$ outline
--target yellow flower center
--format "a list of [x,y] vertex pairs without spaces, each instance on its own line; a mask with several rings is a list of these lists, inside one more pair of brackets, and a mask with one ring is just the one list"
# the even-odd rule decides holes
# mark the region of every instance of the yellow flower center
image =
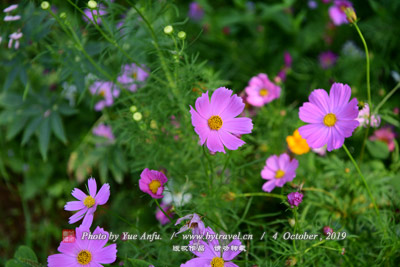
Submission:
[[267,89],[264,88],[260,90],[259,93],[260,96],[267,96],[269,93]]
[[86,265],[90,263],[92,259],[92,254],[87,250],[83,250],[81,251],[80,251],[77,257],[77,259],[78,263],[82,265]]
[[149,188],[152,192],[154,194],[156,194],[158,190],[161,185],[160,181],[156,180],[153,180],[151,183],[150,181]]
[[330,127],[334,126],[337,120],[337,119],[334,113],[329,113],[324,117],[323,122],[326,126]]
[[95,199],[91,196],[90,195],[86,197],[84,201],[84,205],[89,208],[92,207],[95,203]]
[[136,80],[137,78],[137,72],[133,72],[132,75],[133,79]]
[[220,116],[214,115],[215,116],[211,116],[208,120],[208,125],[211,130],[218,130],[222,127],[223,123],[223,122]]
[[103,97],[105,96],[105,90],[101,90],[99,93],[100,96]]
[[211,262],[211,267],[224,267],[224,260],[222,258],[218,257],[214,257]]
[[275,176],[276,179],[278,179],[282,178],[285,174],[285,172],[284,171],[279,169],[276,173]]

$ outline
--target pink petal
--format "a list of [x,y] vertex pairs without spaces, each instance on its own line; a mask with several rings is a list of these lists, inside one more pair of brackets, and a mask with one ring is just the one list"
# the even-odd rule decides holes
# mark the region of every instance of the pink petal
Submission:
[[225,262],[224,265],[224,267],[240,267],[232,262]]
[[333,22],[336,26],[346,23],[347,23],[346,15],[341,11],[339,7],[335,6],[333,6],[329,8],[329,15]]
[[310,102],[315,105],[325,114],[329,113],[330,111],[330,100],[328,95],[326,91],[322,89],[316,89],[310,94],[309,99]]
[[79,211],[73,215],[69,218],[69,224],[72,224],[82,219],[84,215],[88,209],[86,206],[85,208]]
[[97,226],[95,230],[94,230],[92,234],[95,235],[100,234],[104,234],[108,237],[106,239],[92,240],[91,241],[89,244],[88,249],[91,251],[95,252],[101,249],[107,244],[109,237],[109,233],[104,230],[104,229]]
[[276,171],[279,169],[279,161],[278,156],[274,155],[272,156],[271,156],[267,159],[266,164],[271,170]]
[[108,201],[110,194],[110,187],[108,183],[104,184],[103,185],[97,194],[95,198],[95,203],[99,205],[103,205]]
[[263,184],[265,185],[262,186],[262,190],[266,192],[271,192],[275,187],[275,179],[270,181],[269,181]]
[[192,124],[195,128],[195,132],[198,134],[200,139],[201,145],[203,145],[207,139],[211,131],[208,125],[207,120],[202,117],[191,107],[190,113],[191,113],[192,120]]
[[319,107],[309,102],[306,102],[300,107],[299,112],[299,118],[303,121],[309,123],[322,123],[325,114],[323,112]]
[[77,266],[76,257],[74,257],[62,254],[53,254],[55,255],[50,255],[47,260],[48,262],[48,267],[73,267]]
[[343,105],[348,103],[350,99],[351,93],[351,88],[346,84],[338,83],[334,83],[331,87],[329,95],[331,104],[332,111],[334,111],[333,108],[336,107],[343,106]]
[[259,107],[263,106],[264,105],[264,101],[262,97],[258,96],[248,96],[246,99],[248,103],[249,103],[254,106]]
[[344,141],[344,136],[343,136],[337,131],[335,127],[330,127],[329,140],[328,139],[327,150],[330,151],[340,148],[343,145]]
[[271,169],[266,166],[265,166],[263,170],[261,172],[261,176],[263,179],[270,180],[275,178],[276,172],[271,170]]
[[340,134],[346,138],[350,137],[355,129],[359,126],[359,121],[353,120],[351,121],[337,121],[334,127]]
[[221,152],[226,153],[222,142],[219,137],[218,131],[212,130],[210,130],[210,133],[207,139],[207,146],[210,151],[215,152]]
[[95,198],[97,190],[97,186],[96,181],[94,178],[89,178],[88,182],[89,192],[92,197]]
[[323,146],[328,143],[329,133],[329,127],[327,127],[321,124],[309,124],[311,125],[306,125],[299,128],[299,132],[302,137],[305,138],[308,144],[311,148],[319,148]]
[[218,131],[218,134],[220,139],[225,146],[226,147],[230,150],[235,150],[237,149],[244,144],[245,144],[245,142],[229,133],[221,129],[221,130]]
[[279,156],[279,169],[282,170],[286,171],[288,165],[290,161],[290,158],[288,154],[284,153]]
[[117,251],[116,244],[113,244],[96,251],[93,256],[94,258],[93,260],[101,264],[108,264],[112,263],[116,261],[116,257]]
[[[241,253],[241,251],[239,250],[235,251],[229,250],[224,252],[223,253],[223,260],[225,261],[229,261],[234,259],[237,255]],[[234,246],[232,245],[238,246],[242,245],[241,241],[239,240],[234,240],[228,244],[228,247]],[[225,265],[226,267],[226,262]]]
[[86,197],[87,196],[84,192],[77,188],[75,188],[72,192],[71,194],[77,199],[83,201]]
[[106,104],[107,103],[103,100],[102,100],[98,102],[97,102],[94,108],[96,111],[99,111],[105,108]]
[[76,242],[71,243],[61,242],[57,250],[60,252],[69,256],[71,256],[75,257],[77,254],[78,249],[75,243]]
[[211,111],[210,115],[220,115],[225,109],[228,105],[230,101],[231,93],[232,95],[232,90],[230,90],[224,87],[219,88],[213,92],[213,94],[211,98]]
[[81,201],[70,201],[69,203],[68,201],[64,207],[65,210],[70,211],[74,211],[84,209],[85,207],[84,203]]
[[249,118],[242,117],[238,118],[235,118],[227,120],[223,120],[223,124],[221,130],[223,130],[239,135],[244,134],[248,134],[252,132],[253,126],[252,120]]
[[358,117],[359,113],[358,106],[358,100],[355,98],[353,98],[348,104],[342,105],[341,109],[337,109],[339,110],[335,113],[336,115],[338,120],[354,120]]
[[[204,252],[200,252],[196,250],[192,251],[193,254],[200,258],[211,259],[215,257],[218,257],[219,255],[216,251],[215,253],[213,246],[208,244],[202,240],[198,240],[200,246],[204,246]],[[190,241],[190,245],[194,245],[197,244],[197,241],[192,241],[194,240]]]
[[235,117],[242,113],[245,107],[245,104],[243,103],[243,99],[235,94],[236,95],[231,96],[228,104],[225,109],[224,109],[220,115],[223,121],[234,118]]
[[88,226],[86,227],[90,228],[93,222],[94,214],[95,213],[91,212],[88,211],[85,215],[83,219],[82,224],[84,226]]
[[211,263],[211,259],[197,258],[193,258],[195,259],[190,260],[184,264],[180,264],[182,265],[179,267],[207,267],[211,266],[210,263]]
[[205,94],[204,92],[201,97],[197,98],[196,102],[195,103],[195,107],[197,111],[204,119],[208,119],[211,115],[211,109],[210,102],[208,94],[208,90]]

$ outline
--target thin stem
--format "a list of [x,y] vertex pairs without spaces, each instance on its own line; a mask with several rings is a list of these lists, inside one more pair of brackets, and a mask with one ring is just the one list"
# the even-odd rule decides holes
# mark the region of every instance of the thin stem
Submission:
[[[298,227],[298,222],[297,207],[296,207],[293,210],[293,212],[295,219],[294,232],[296,235]],[[293,242],[294,250],[297,251],[296,243],[294,242],[297,240],[293,239]]]
[[345,144],[343,144],[343,147],[346,152],[348,156],[352,162],[363,182],[365,187],[366,187],[367,191],[375,209],[375,211],[380,220],[381,220],[379,211],[376,204],[375,200],[372,194],[365,178],[360,169],[358,165],[347,148]]
[[384,98],[377,106],[374,111],[375,114],[377,114],[382,106],[386,103],[389,98],[400,88],[400,81]]
[[157,204],[158,207],[168,219],[172,222],[172,218],[168,215],[160,205],[158,201],[158,199],[154,199],[156,204]]
[[255,193],[250,193],[238,194],[233,197],[250,197],[255,196],[270,197],[282,199],[285,199],[286,197],[282,195],[270,193],[254,192]]

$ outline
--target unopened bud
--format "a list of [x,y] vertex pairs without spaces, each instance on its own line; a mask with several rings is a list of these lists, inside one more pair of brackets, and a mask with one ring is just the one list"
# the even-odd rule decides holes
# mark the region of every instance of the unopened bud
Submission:
[[62,12],[60,15],[61,20],[62,19],[66,19],[67,15],[65,12]]
[[142,118],[142,114],[139,112],[135,112],[133,115],[133,119],[136,121],[140,121]]
[[130,107],[130,111],[133,113],[137,111],[137,107],[133,105]]
[[93,0],[89,0],[91,1],[88,1],[88,7],[91,9],[95,9],[97,6],[97,2]]
[[180,31],[178,34],[178,38],[182,39],[183,41],[186,37],[186,33],[184,31]]
[[49,2],[48,1],[44,1],[41,3],[41,7],[43,10],[47,10],[50,6]]
[[164,33],[168,35],[172,33],[173,31],[173,27],[170,25],[166,26],[164,29]]
[[347,17],[347,20],[351,23],[355,23],[357,20],[357,16],[354,9],[352,7],[348,7],[345,9],[345,13]]

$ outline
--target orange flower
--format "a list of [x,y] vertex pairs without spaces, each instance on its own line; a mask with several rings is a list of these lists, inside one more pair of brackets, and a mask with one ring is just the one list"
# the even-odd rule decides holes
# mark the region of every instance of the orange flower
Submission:
[[299,155],[304,154],[310,151],[310,147],[308,145],[306,141],[306,139],[302,138],[302,137],[299,133],[298,129],[296,129],[293,134],[292,136],[287,136],[286,140],[288,144],[289,149],[295,154]]

